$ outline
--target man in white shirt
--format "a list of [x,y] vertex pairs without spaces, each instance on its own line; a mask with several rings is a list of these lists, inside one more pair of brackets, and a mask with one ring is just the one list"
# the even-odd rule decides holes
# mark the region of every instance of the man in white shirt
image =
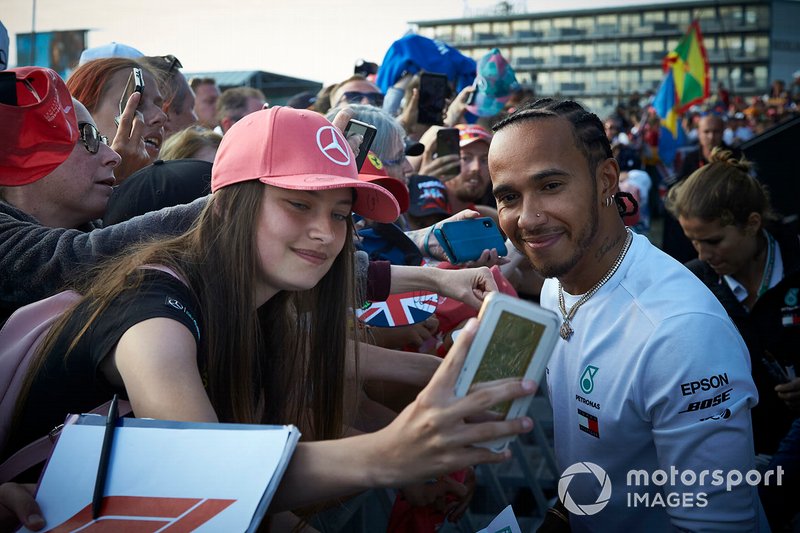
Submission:
[[757,401],[745,344],[718,301],[687,269],[624,227],[617,206],[619,170],[600,120],[576,103],[542,99],[498,123],[488,157],[501,228],[545,280],[540,303],[562,317],[561,337],[548,364],[547,382],[554,413],[556,456],[563,473],[558,493],[568,512],[572,531],[750,531],[759,530],[759,506],[756,488],[749,483],[714,483],[755,469],[750,409]]

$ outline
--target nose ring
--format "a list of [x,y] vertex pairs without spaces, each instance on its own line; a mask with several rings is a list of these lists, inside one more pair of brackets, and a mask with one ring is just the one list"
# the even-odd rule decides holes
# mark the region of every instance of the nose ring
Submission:
[[536,213],[536,217],[538,218],[542,216],[538,213]]

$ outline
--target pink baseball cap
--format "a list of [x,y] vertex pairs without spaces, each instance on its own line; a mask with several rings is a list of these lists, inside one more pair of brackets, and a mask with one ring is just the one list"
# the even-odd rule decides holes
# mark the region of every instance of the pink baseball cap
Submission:
[[253,180],[281,188],[296,190],[324,190],[350,187],[356,189],[356,199],[352,211],[364,217],[386,223],[395,221],[400,213],[398,202],[388,190],[376,184],[359,180],[353,152],[341,132],[324,117],[316,112],[277,106],[249,114],[234,124],[225,134],[217,152],[212,171],[211,186],[212,192],[231,184]]
[[41,67],[20,67],[7,71],[14,74],[16,79],[16,105],[0,103],[0,186],[20,186],[30,184],[49,174],[69,158],[79,138],[77,119],[71,96],[64,82],[54,70]]

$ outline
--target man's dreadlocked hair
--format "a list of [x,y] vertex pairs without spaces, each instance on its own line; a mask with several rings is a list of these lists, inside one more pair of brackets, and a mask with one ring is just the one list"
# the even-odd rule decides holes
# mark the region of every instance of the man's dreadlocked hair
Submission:
[[586,110],[578,102],[567,100],[558,100],[550,98],[543,98],[521,108],[503,120],[493,126],[493,131],[497,132],[509,125],[523,121],[556,117],[560,117],[569,121],[572,126],[573,136],[576,147],[580,150],[588,162],[590,173],[593,178],[599,163],[613,156],[610,144],[606,135],[602,121],[594,114]]

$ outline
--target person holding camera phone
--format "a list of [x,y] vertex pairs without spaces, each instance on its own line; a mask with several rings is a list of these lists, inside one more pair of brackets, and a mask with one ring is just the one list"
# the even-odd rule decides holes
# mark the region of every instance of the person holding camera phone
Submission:
[[435,177],[444,183],[448,191],[448,199],[454,213],[468,209],[478,211],[481,215],[490,217],[497,221],[497,212],[493,207],[477,203],[487,194],[490,184],[488,161],[489,148],[492,141],[492,134],[480,125],[457,124],[454,129],[457,130],[456,153],[452,154],[439,143],[444,139],[442,134],[451,130],[435,126],[429,129],[420,140],[426,147],[421,159],[419,174]]
[[783,224],[772,210],[767,189],[749,174],[750,164],[727,150],[715,148],[710,154],[708,163],[670,190],[666,205],[700,256],[685,264],[717,297],[741,333],[749,349],[753,377],[760,394],[760,403],[752,412],[756,453],[772,458],[768,468],[784,467],[786,474],[782,486],[761,487],[761,496],[772,531],[781,531],[789,525],[797,510],[791,501],[800,481],[800,379],[794,375],[800,364],[800,245],[796,224]]
[[[501,227],[538,273],[547,278],[541,291],[541,305],[559,315],[560,335],[547,368],[547,384],[554,415],[554,446],[559,469],[569,475],[559,511],[550,514],[548,522],[566,522],[576,531],[756,531],[764,525],[756,488],[747,483],[729,487],[697,482],[702,472],[747,473],[755,468],[750,410],[759,398],[752,379],[746,345],[720,303],[696,277],[641,236],[624,227],[617,201],[619,169],[599,118],[575,102],[544,98],[524,107],[497,124],[488,157]],[[631,482],[630,472],[657,480],[659,472],[688,472],[696,477],[676,475],[662,484]],[[674,501],[677,494],[678,505],[628,505],[635,499]]]
[[157,79],[160,91],[164,97],[163,110],[167,114],[167,119],[164,125],[164,140],[198,123],[198,118],[194,110],[195,104],[195,96],[185,76],[180,70],[183,66],[179,60],[173,55],[163,56],[146,56],[138,59],[138,61],[159,75]]
[[[85,297],[50,333],[38,352],[44,369],[67,361],[72,373],[32,372],[28,388],[22,393],[15,441],[46,432],[54,419],[63,420],[64,413],[85,410],[82,404],[110,391],[126,393],[137,416],[176,420],[296,423],[304,433],[274,498],[271,511],[295,509],[376,487],[397,487],[420,482],[476,463],[505,461],[511,455],[473,447],[473,443],[531,430],[532,422],[527,416],[503,422],[466,422],[494,404],[534,393],[533,382],[497,382],[457,400],[453,387],[477,323],[471,321],[420,395],[387,426],[373,433],[343,438],[345,415],[354,390],[345,383],[353,374],[353,319],[354,283],[351,210],[383,222],[397,218],[398,205],[386,188],[360,181],[352,158],[345,167],[332,159],[347,142],[331,123],[314,113],[278,107],[250,114],[231,128],[222,141],[212,174],[212,196],[194,228],[178,238],[147,244],[112,262],[82,284]],[[276,158],[252,159],[253,150],[282,155]],[[333,135],[333,142],[320,146],[316,135]],[[171,295],[177,305],[164,305],[164,294]],[[152,269],[151,265],[167,266],[173,273]],[[77,396],[69,392],[75,385],[83,392]],[[100,387],[81,385],[86,378]],[[65,393],[64,404],[52,400]]]
[[[124,58],[105,58],[90,61],[78,67],[66,82],[68,90],[75,98],[83,103],[95,119],[101,134],[111,139],[111,147],[121,156],[122,160],[115,172],[118,185],[132,173],[158,159],[164,136],[164,126],[168,118],[162,108],[163,98],[153,74],[136,61]],[[141,92],[130,91],[129,87],[135,86],[134,69],[141,70],[143,87]]]

